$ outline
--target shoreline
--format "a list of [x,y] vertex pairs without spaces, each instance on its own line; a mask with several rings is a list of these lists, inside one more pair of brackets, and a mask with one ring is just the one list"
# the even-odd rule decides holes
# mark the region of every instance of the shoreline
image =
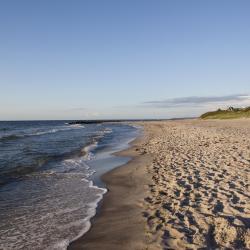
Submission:
[[146,162],[150,162],[151,156],[147,155],[146,157],[138,152],[138,146],[144,139],[144,132],[132,141],[129,144],[129,148],[118,152],[115,152],[114,155],[132,158],[125,164],[115,168],[101,176],[102,181],[106,184],[107,191],[98,205],[95,216],[90,220],[91,224],[89,231],[79,238],[69,244],[67,250],[94,249],[109,249],[117,250],[117,247],[122,250],[131,249],[142,249],[146,247],[147,240],[144,233],[145,221],[142,215],[142,205],[144,197],[144,193],[146,192],[146,187],[150,182],[149,176],[145,176],[147,166]]
[[143,134],[131,143],[131,147],[115,154],[132,157],[129,162],[106,173],[102,177],[108,189],[96,215],[91,221],[92,226],[88,232],[77,240],[71,243],[68,249],[73,250],[87,249],[120,250],[191,249],[250,249],[250,227],[249,223],[250,209],[249,170],[250,164],[250,141],[249,137],[250,129],[250,119],[226,120],[192,120],[188,119],[179,121],[142,122],[137,124],[143,126]]

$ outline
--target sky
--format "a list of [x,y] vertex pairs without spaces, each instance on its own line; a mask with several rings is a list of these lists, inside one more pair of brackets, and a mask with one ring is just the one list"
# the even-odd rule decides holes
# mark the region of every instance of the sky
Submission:
[[45,0],[41,1],[27,0],[1,0],[0,5],[0,120],[68,119],[105,119],[194,117],[206,111],[231,106],[250,106],[250,0],[211,0],[207,1],[195,0],[105,0]]

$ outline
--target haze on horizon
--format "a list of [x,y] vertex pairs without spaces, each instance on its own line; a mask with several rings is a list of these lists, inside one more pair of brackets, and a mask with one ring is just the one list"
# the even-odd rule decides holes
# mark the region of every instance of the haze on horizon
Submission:
[[197,116],[206,111],[220,107],[237,106],[250,106],[250,29],[250,1],[244,0],[201,1],[197,0],[117,1],[113,0],[101,1],[58,0],[52,1],[13,0],[0,2],[0,120],[70,119],[163,118]]

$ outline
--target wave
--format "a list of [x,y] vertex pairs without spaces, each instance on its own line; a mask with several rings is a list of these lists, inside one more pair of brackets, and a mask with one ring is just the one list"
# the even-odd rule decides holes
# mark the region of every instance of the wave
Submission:
[[[66,152],[51,155],[49,154],[38,154],[29,164],[25,163],[15,164],[6,168],[0,172],[0,177],[3,179],[0,181],[0,185],[16,180],[20,178],[26,177],[32,174],[43,171],[47,171],[54,167],[59,163],[58,167],[55,168],[55,171],[64,172],[68,172],[73,171],[81,165],[83,165],[86,170],[86,162],[95,159],[95,150],[103,145],[99,145],[99,141],[107,134],[111,133],[113,131],[110,129],[106,129],[101,131],[97,131],[93,136],[88,143],[76,149]],[[28,136],[32,136],[30,133],[25,135],[10,135],[0,138],[0,142],[2,141],[15,140]],[[40,132],[35,134],[37,136],[41,134],[50,133],[54,133],[59,131],[71,129],[69,128],[62,128],[60,129],[54,129]],[[63,167],[62,164],[69,165]]]
[[[0,233],[3,233],[3,241],[0,245],[5,249],[33,248],[35,247],[41,249],[66,250],[69,244],[83,235],[90,229],[91,225],[90,219],[96,214],[96,207],[108,189],[96,187],[91,180],[77,176],[70,180],[63,176],[52,175],[48,176],[42,175],[38,175],[33,178],[29,179],[24,187],[28,187],[30,193],[27,204],[32,204],[32,209],[20,206],[17,211],[22,212],[22,219],[20,219],[15,233],[19,236],[21,232],[24,237],[19,237],[13,242],[7,232],[7,230],[2,230]],[[8,225],[9,222],[15,221],[16,214],[11,212],[10,216],[3,216],[4,220],[2,225]],[[19,200],[19,195],[22,191],[14,193],[14,199],[12,204],[15,206],[15,197]],[[58,197],[62,198],[56,204],[52,201]],[[43,223],[44,227],[39,227],[39,223]],[[51,228],[51,220],[55,227]],[[43,239],[36,244],[37,239]],[[68,189],[65,191],[65,185]],[[55,183],[57,188],[54,188]],[[44,190],[50,193],[43,192]],[[18,231],[19,227],[22,230]],[[26,244],[28,239],[29,244]],[[78,194],[75,193],[79,190]]]
[[65,128],[56,128],[45,131],[37,131],[32,133],[26,134],[14,134],[4,135],[1,137],[0,138],[0,143],[1,141],[3,142],[7,141],[20,139],[22,138],[34,136],[38,136],[48,134],[54,133],[62,131],[66,131],[74,129],[82,129],[85,127],[83,126],[71,126],[71,125]]
[[71,243],[75,241],[81,237],[89,231],[91,227],[91,218],[93,218],[96,214],[98,203],[102,200],[105,193],[107,193],[108,190],[106,188],[102,188],[97,186],[93,184],[93,181],[89,181],[89,187],[95,189],[100,190],[101,192],[101,193],[97,195],[97,199],[94,201],[90,203],[88,203],[88,213],[87,211],[88,216],[84,218],[85,225],[84,225],[82,229],[76,237],[70,240],[63,240],[60,245],[66,250],[67,248],[70,244]]
[[0,172],[0,185],[3,185],[12,181],[20,178],[36,171],[45,165],[49,161],[49,157],[43,156],[45,157],[40,157],[34,160],[32,163],[28,164],[22,164],[24,165],[19,164],[13,167],[5,169],[2,169]]
[[96,149],[102,147],[99,144],[99,140],[103,138],[106,134],[109,134],[113,132],[113,130],[109,128],[105,128],[104,130],[98,131],[96,135],[92,138],[92,142],[85,146],[81,151],[83,154],[83,156],[84,160],[88,161],[94,159],[95,157],[94,153],[92,152]]
[[[87,160],[94,159],[94,155],[91,151],[96,147],[97,147],[98,143],[94,137],[92,142],[86,145],[81,149],[81,148],[59,154],[49,155],[38,156],[31,164],[18,165],[12,168],[8,168],[4,171],[0,171],[0,185],[2,185],[18,178],[19,178],[33,174],[42,169],[46,169],[50,164],[59,163],[63,164],[63,165],[67,164],[69,169],[65,168],[64,171],[69,172],[77,168],[81,165],[86,169],[88,169],[87,165],[83,163]],[[55,170],[60,172],[59,168]]]
[[81,151],[83,154],[84,161],[85,160],[89,160],[94,159],[94,155],[92,151],[94,151],[98,146],[98,142],[97,140],[93,140],[93,142],[83,148]]
[[76,128],[85,128],[85,126],[81,124],[67,124],[71,127]]
[[97,186],[92,183],[94,182],[84,178],[84,179],[81,180],[84,181],[88,182],[89,188],[93,190],[97,190],[101,192],[96,195],[97,196],[95,200],[86,204],[88,208],[87,211],[87,216],[83,218],[82,219],[71,223],[72,224],[67,224],[68,228],[70,226],[79,226],[82,228],[76,236],[71,238],[63,239],[54,244],[49,246],[50,249],[57,250],[67,250],[67,249],[70,244],[71,243],[75,241],[81,237],[89,231],[91,227],[91,218],[93,218],[96,214],[97,208],[99,203],[103,198],[104,194],[108,191],[106,188],[102,188]]
[[62,131],[66,131],[74,129],[81,129],[85,127],[83,126],[75,126],[69,125],[71,126],[68,126],[65,128],[66,127],[62,128],[57,128],[56,130],[56,128],[45,131],[39,131],[34,133],[28,134],[27,135],[27,136],[31,136],[40,135],[54,133]]
[[66,128],[68,129],[53,129],[46,131],[40,131],[25,135],[28,136],[35,136],[47,134],[54,133],[61,131],[71,130],[69,129],[71,128]]

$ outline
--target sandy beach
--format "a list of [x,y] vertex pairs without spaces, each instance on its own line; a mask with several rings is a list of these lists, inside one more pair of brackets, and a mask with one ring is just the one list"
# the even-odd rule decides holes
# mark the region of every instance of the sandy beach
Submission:
[[250,170],[250,119],[230,120],[190,120],[147,122],[140,123],[144,128],[144,136],[135,141],[130,149],[120,153],[134,157],[129,163],[104,175],[103,178],[109,190],[105,197],[98,214],[92,221],[93,225],[90,231],[81,238],[70,245],[69,249],[207,249],[250,249],[250,188],[249,184]]

